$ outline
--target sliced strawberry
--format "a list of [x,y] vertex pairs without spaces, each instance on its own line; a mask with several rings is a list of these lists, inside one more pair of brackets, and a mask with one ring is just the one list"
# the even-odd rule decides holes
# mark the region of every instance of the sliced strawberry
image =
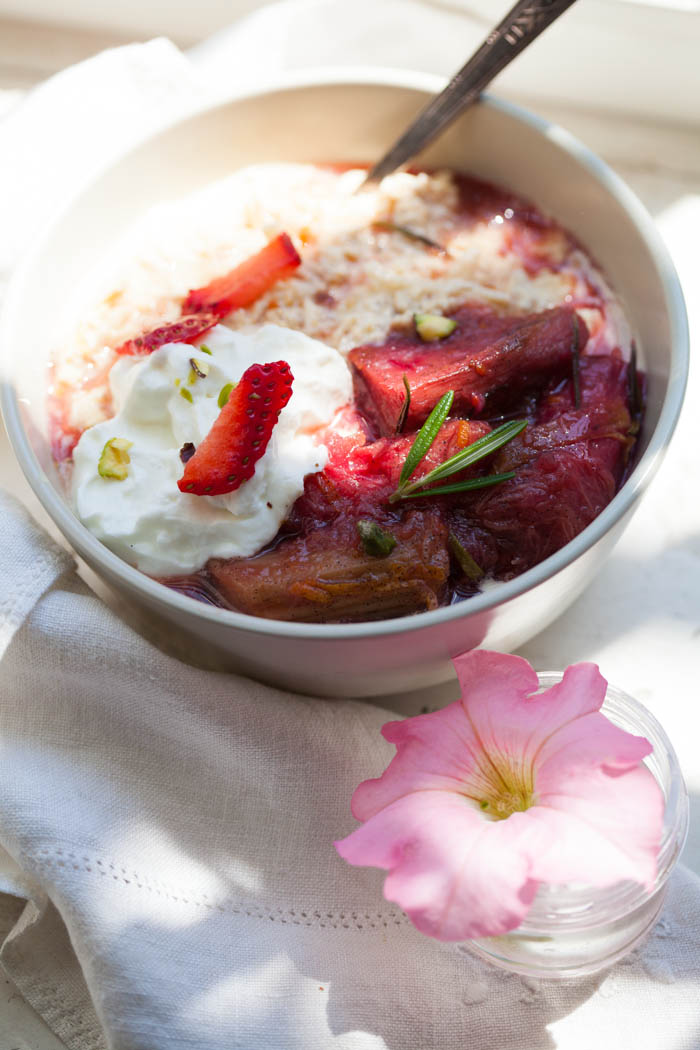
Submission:
[[219,495],[234,491],[254,474],[256,464],[265,451],[280,413],[291,397],[293,377],[287,362],[279,361],[266,364],[253,364],[246,370],[208,433],[186,465],[178,486],[182,492],[198,495]]
[[191,290],[183,304],[183,313],[195,313],[205,310],[213,310],[220,318],[234,310],[249,306],[280,279],[289,275],[300,265],[301,260],[288,235],[283,233],[272,240],[260,251],[223,276],[214,280],[205,287]]
[[199,337],[219,322],[219,315],[213,311],[202,312],[183,316],[176,321],[159,327],[143,335],[127,341],[115,350],[119,355],[147,355],[165,344],[174,342],[188,343]]

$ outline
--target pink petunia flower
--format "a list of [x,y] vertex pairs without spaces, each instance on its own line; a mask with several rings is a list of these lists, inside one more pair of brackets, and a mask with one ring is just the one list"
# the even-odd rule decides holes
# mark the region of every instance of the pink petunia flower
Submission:
[[599,712],[608,686],[595,664],[583,663],[568,667],[561,682],[539,694],[537,675],[525,659],[477,649],[454,660],[463,697],[441,711],[386,724],[381,733],[398,751],[381,777],[361,783],[352,797],[352,813],[363,824],[335,845],[341,857],[353,865],[380,867],[388,871],[383,894],[402,908],[421,932],[448,942],[501,934],[519,926],[528,911],[540,883],[583,883],[604,887],[626,879],[653,886],[664,811],[664,797],[653,775],[640,761],[653,750],[647,740],[622,731]]

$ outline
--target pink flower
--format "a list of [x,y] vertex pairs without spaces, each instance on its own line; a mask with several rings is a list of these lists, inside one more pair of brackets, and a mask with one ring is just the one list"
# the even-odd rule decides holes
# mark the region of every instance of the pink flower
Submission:
[[640,762],[652,749],[647,740],[618,729],[600,711],[608,685],[594,664],[582,663],[569,667],[560,683],[537,695],[537,674],[523,658],[476,650],[454,660],[463,698],[440,711],[384,725],[382,734],[398,751],[381,777],[361,783],[352,798],[352,813],[363,824],[335,846],[341,856],[351,864],[386,869],[385,896],[403,909],[422,933],[448,941],[500,934],[521,924],[541,882],[556,884],[576,882],[605,886],[624,880],[653,885],[665,803],[656,779]]

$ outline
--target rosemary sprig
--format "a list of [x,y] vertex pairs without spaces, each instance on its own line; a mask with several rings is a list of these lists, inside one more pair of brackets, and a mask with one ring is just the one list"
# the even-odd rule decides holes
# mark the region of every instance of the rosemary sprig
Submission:
[[[431,429],[431,436],[423,434],[436,410],[447,397],[446,394],[433,411],[419,433],[408,455],[399,479],[399,486],[389,498],[391,502],[417,495],[435,495],[481,488],[507,480],[514,476],[513,472],[473,479],[418,492],[416,490],[424,490],[426,486],[450,476],[481,460],[499,449],[523,431],[527,424],[527,420],[516,420],[505,423],[460,451],[414,482],[409,482],[410,477],[427,452],[439,429]],[[422,436],[420,456],[416,461],[412,454]],[[410,470],[406,470],[411,459]]]
[[434,487],[426,490],[420,489],[416,491],[405,492],[398,498],[422,498],[428,496],[448,494],[474,490],[489,487],[515,477],[515,470],[506,473],[489,475],[447,485]]
[[445,249],[442,245],[423,234],[412,229],[395,223],[388,220],[376,220],[373,224],[375,228],[385,232],[396,232],[408,239],[422,244],[427,247],[445,254]]
[[630,360],[628,367],[628,396],[632,418],[636,418],[640,416],[642,407],[642,400],[637,369],[637,350],[636,343],[633,339],[631,346]]
[[580,355],[579,351],[580,339],[580,328],[577,314],[574,311],[573,318],[573,335],[571,352],[572,354],[572,375],[574,395],[574,407],[578,410],[581,406],[580,367]]
[[454,559],[457,563],[463,575],[472,583],[478,583],[485,575],[484,571],[475,560],[468,550],[463,546],[454,532],[450,531],[448,538],[448,548]]
[[406,394],[397,421],[395,432],[397,435],[401,433],[405,424],[410,406],[411,398],[411,393],[406,374],[404,372],[403,377],[403,383]]
[[427,453],[449,413],[454,397],[454,391],[450,390],[443,395],[433,409],[418,433],[408,453],[399,477],[399,487],[389,500],[393,502],[400,497],[401,491],[405,486],[421,461]]

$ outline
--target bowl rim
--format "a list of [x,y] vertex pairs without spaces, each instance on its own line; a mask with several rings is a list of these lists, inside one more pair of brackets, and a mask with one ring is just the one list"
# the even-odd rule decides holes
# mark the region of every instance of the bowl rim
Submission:
[[[671,257],[648,211],[630,188],[607,164],[567,130],[515,103],[484,94],[479,104],[495,109],[534,129],[567,153],[599,183],[631,219],[652,254],[669,310],[671,338],[671,366],[665,398],[648,446],[620,490],[594,521],[560,550],[517,577],[464,601],[404,617],[350,624],[308,624],[262,618],[202,603],[168,588],[121,559],[89,532],[49,481],[29,443],[21,418],[18,398],[4,367],[0,382],[0,404],[11,446],[23,473],[40,502],[68,541],[83,557],[140,594],[147,603],[224,626],[261,635],[282,636],[290,640],[347,640],[408,634],[486,612],[528,592],[559,572],[595,545],[628,512],[650,483],[671,437],[682,406],[689,370],[689,329],[683,294]],[[297,89],[352,86],[391,87],[433,94],[443,88],[447,78],[399,69],[367,66],[334,68],[322,67],[288,73],[250,89],[239,87],[207,97],[190,110],[147,131],[92,172],[90,176],[31,241],[10,279],[0,317],[0,362],[6,364],[4,346],[9,344],[8,330],[28,272],[62,221],[90,188],[116,166],[151,141],[209,113],[249,99]]]

